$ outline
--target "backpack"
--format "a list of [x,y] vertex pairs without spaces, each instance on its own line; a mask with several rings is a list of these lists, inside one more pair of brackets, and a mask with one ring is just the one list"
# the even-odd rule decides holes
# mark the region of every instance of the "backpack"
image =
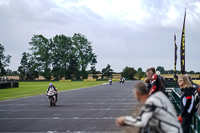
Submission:
[[161,82],[162,81],[165,85],[165,78],[164,77],[160,75]]

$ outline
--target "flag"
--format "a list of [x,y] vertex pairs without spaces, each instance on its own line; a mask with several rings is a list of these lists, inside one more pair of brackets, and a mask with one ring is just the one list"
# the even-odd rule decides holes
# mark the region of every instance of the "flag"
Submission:
[[182,32],[181,43],[180,53],[181,57],[180,56],[181,60],[181,73],[182,75],[185,74],[185,25],[186,13],[186,9],[185,12],[183,26]]
[[176,44],[176,35],[174,33],[174,47],[175,45],[174,49],[175,47],[174,60],[174,80],[176,83],[177,79],[178,81],[176,73],[176,69],[177,55],[177,50],[178,48]]

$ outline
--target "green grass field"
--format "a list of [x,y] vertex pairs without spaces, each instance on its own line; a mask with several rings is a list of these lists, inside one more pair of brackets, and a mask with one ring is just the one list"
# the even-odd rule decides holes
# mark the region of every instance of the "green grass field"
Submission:
[[193,82],[200,85],[200,80],[193,80]]
[[[14,88],[0,89],[0,101],[11,99],[24,97],[38,95],[42,94],[46,94],[46,91],[50,82],[19,82],[19,88]],[[58,90],[58,92],[63,91],[71,90],[73,89],[84,88],[93,86],[100,85],[103,83],[107,83],[106,81],[88,82],[80,82],[77,81],[73,82],[52,82],[56,87]]]

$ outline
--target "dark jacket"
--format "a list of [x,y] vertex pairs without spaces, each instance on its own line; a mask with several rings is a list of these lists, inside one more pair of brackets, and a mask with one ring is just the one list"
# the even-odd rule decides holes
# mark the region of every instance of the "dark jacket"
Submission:
[[194,88],[190,87],[191,88],[187,88],[181,89],[181,94],[182,92],[181,99],[181,117],[193,115],[195,111],[194,104],[194,97],[193,92]]
[[49,86],[47,90],[47,94],[49,90],[51,88],[53,88],[57,93],[57,88],[53,85],[54,86]]
[[164,85],[159,76],[155,74],[154,73],[151,77],[151,88],[149,92],[149,95],[151,95],[156,92],[159,91],[161,91],[165,93],[165,90]]

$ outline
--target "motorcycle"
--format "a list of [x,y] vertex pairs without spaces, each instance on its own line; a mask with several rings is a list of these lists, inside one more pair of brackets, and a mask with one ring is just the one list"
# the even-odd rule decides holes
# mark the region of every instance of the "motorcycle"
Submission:
[[112,85],[112,80],[109,80],[109,84]]
[[125,83],[125,78],[122,78],[122,83]]
[[54,91],[49,91],[47,94],[50,104],[51,108],[53,106],[56,106],[56,92]]

